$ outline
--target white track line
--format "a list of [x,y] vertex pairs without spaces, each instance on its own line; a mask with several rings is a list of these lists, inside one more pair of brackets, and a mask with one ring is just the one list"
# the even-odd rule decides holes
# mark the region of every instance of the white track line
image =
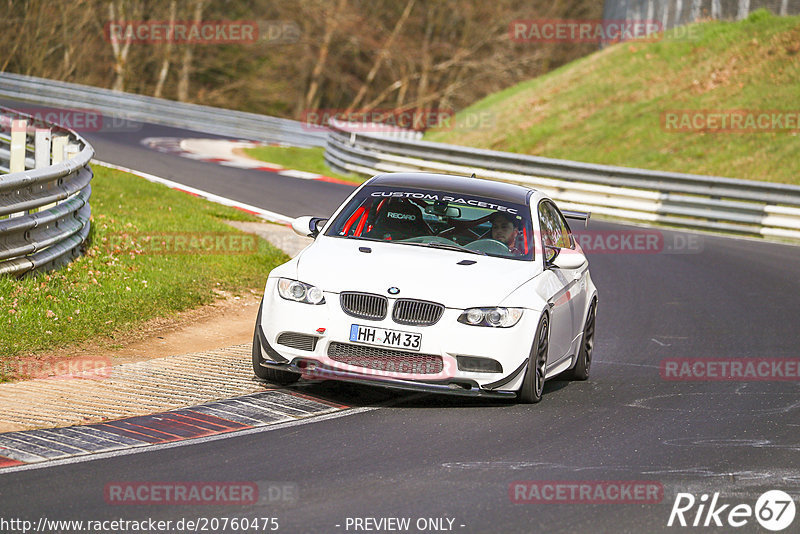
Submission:
[[291,224],[293,218],[285,215],[270,211],[220,196],[153,175],[125,167],[93,159],[93,162],[100,165],[132,174],[140,177],[152,182],[161,184],[173,189],[192,194],[210,201],[216,203],[236,208],[253,214],[267,220],[283,224]]

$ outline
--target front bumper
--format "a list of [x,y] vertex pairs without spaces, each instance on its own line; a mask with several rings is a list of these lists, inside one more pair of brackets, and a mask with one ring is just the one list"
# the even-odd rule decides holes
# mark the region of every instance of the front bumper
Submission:
[[[539,316],[534,310],[526,310],[519,322],[511,328],[494,328],[470,326],[456,321],[463,310],[447,309],[435,325],[418,327],[396,324],[388,313],[385,320],[367,320],[347,315],[340,307],[338,294],[325,292],[325,304],[314,305],[292,302],[281,298],[275,290],[275,280],[269,280],[266,288],[259,332],[265,366],[300,373],[306,378],[343,380],[408,390],[453,394],[477,397],[511,398],[520,387]],[[365,348],[364,344],[353,344],[348,337],[353,324],[417,333],[423,336],[419,352],[392,350],[408,356],[435,356],[441,358],[441,370],[437,372],[406,373],[353,365],[332,359],[328,353],[332,343],[347,344],[357,348]],[[457,360],[459,356],[493,359],[501,363],[502,372],[482,372],[459,370]],[[282,334],[297,334],[313,337],[315,341],[303,350],[277,343]]]
[[516,398],[516,393],[512,391],[499,390],[495,391],[480,388],[476,383],[465,382],[449,382],[441,383],[382,378],[334,369],[319,367],[309,368],[307,362],[300,361],[286,364],[274,364],[266,361],[262,366],[301,374],[302,378],[321,380],[341,380],[359,384],[392,388],[401,390],[475,397],[512,399]]

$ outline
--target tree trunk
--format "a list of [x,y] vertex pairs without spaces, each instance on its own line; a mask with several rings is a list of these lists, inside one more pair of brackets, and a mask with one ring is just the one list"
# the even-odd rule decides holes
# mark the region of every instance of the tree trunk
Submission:
[[[168,39],[165,45],[164,56],[158,78],[156,87],[154,92],[154,96],[159,99],[162,95],[163,87],[169,71],[172,45],[172,39]],[[170,5],[170,30],[174,28],[176,16],[176,5],[175,0],[171,0]],[[172,35],[172,30],[169,34]]]
[[737,20],[741,20],[746,18],[749,14],[750,6],[750,0],[739,0],[738,7]]
[[[177,90],[178,94],[178,100],[183,102],[188,101],[189,87],[192,60],[193,56],[193,45],[187,43],[185,46],[182,62],[178,86]],[[202,14],[205,0],[195,0],[194,7],[194,22],[199,23],[202,19]]]
[[[436,17],[435,10],[428,10],[427,14],[428,18],[425,30],[424,38],[422,47],[421,70],[420,78],[418,83],[417,100],[422,100],[427,96],[428,90],[430,70],[432,65],[432,60],[430,50],[430,44],[434,23]],[[419,107],[416,113],[425,115],[425,110]]]
[[347,0],[339,0],[332,16],[327,18],[325,32],[316,63],[312,71],[308,89],[305,98],[305,106],[306,110],[312,108],[320,84],[320,80],[329,54],[331,40],[338,24],[339,18],[346,4]]
[[388,51],[399,32],[402,30],[403,25],[408,18],[416,0],[409,0],[403,12],[397,22],[392,32],[387,39],[387,41],[379,52],[371,69],[353,101],[348,108],[348,112],[351,111],[359,105],[363,99],[368,89],[375,77]]
[[[125,91],[125,82],[127,67],[127,60],[132,40],[132,34],[128,33],[125,38],[125,42],[123,46],[115,39],[110,35],[110,40],[115,61],[114,66],[115,80],[112,86],[112,90],[117,91]],[[116,6],[114,1],[109,2],[109,19],[112,23],[117,21],[117,12],[119,12],[121,19],[126,18],[121,4]]]

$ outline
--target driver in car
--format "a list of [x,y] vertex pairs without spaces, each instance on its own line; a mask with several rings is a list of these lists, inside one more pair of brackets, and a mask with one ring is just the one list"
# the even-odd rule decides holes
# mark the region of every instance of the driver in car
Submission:
[[513,215],[506,212],[497,211],[490,220],[492,225],[491,232],[491,238],[499,241],[508,246],[511,253],[518,254],[523,254],[518,245],[519,229],[518,224]]

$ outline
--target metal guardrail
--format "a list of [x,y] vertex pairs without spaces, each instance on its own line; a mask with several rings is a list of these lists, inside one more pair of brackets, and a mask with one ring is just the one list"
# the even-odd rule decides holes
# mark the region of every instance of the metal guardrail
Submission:
[[22,275],[26,273],[50,270],[70,261],[77,256],[90,231],[90,211],[91,180],[93,176],[89,163],[94,154],[92,147],[75,132],[51,125],[60,135],[54,136],[51,153],[49,130],[37,129],[35,122],[13,124],[20,119],[32,118],[0,106],[0,171],[5,172],[16,167],[23,167],[19,171],[0,175],[0,274]]
[[586,211],[617,218],[682,227],[793,239],[800,239],[800,187],[789,185],[575,162],[429,142],[390,138],[354,130],[346,124],[333,122],[326,147],[325,159],[334,170],[371,176],[383,172],[427,171],[466,175],[474,172],[480,177],[524,184],[541,190],[559,202],[564,209]]
[[203,132],[270,143],[282,143],[303,147],[324,146],[328,129],[297,121],[256,114],[180,102],[77,84],[9,73],[0,73],[0,96],[64,108],[89,108],[107,116],[183,128]]
[[[365,125],[331,121],[330,129],[315,127],[306,123],[242,112],[178,102],[14,74],[0,73],[0,95],[60,107],[89,107],[103,114],[242,138],[304,146],[326,146],[325,159],[336,170],[364,175],[400,171],[430,171],[470,175],[473,171],[482,177],[526,184],[541,190],[557,200],[566,209],[591,212],[616,218],[685,227],[800,240],[800,186],[582,163],[420,141],[416,133],[364,131]],[[0,171],[5,156],[0,135]]]

